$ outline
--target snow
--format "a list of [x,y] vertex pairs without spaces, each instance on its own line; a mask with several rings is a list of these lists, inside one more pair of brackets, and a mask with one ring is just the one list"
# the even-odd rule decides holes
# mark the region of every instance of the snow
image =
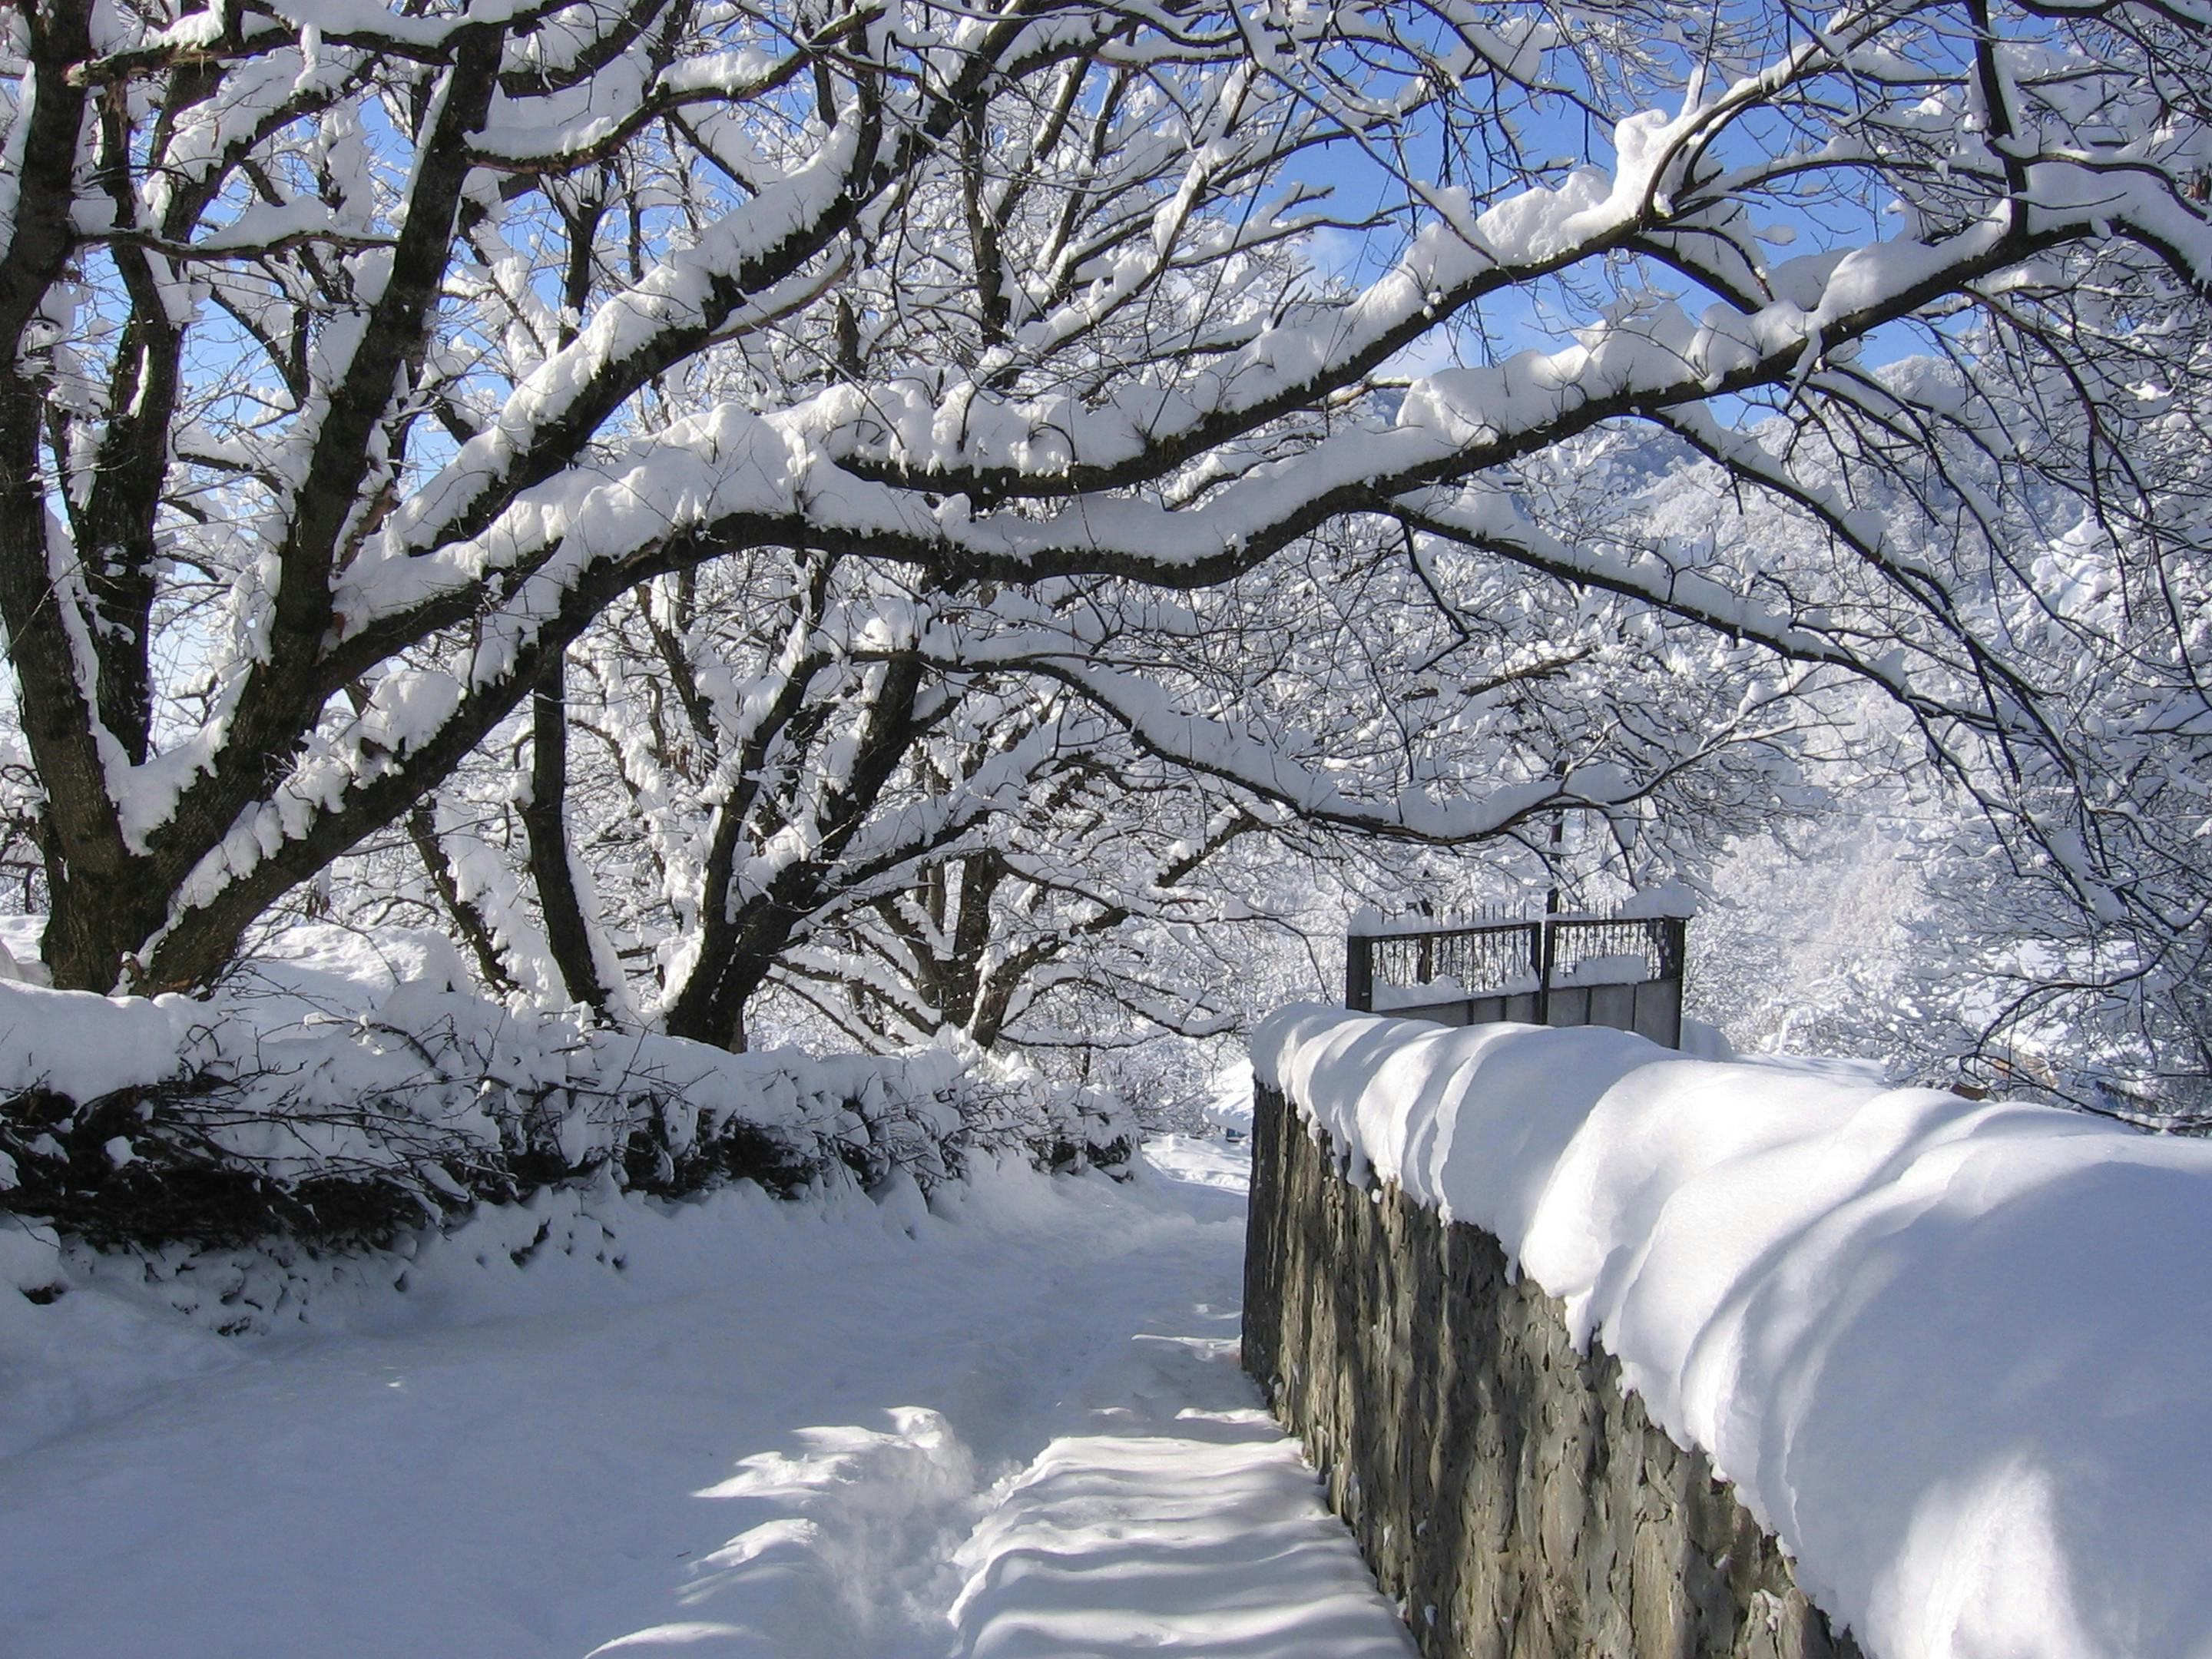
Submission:
[[1614,912],[1622,918],[1692,917],[1697,913],[1701,902],[1698,893],[1682,880],[1672,878],[1632,894]]
[[380,1006],[401,984],[426,980],[450,988],[470,985],[471,978],[453,942],[442,932],[386,924],[371,931],[320,922],[292,922],[265,941],[239,969],[225,988],[228,1006],[265,1027],[276,1028],[323,1013],[349,1016]]
[[[963,1636],[958,1652],[981,1659],[1050,1659],[1200,1644],[1200,1652],[1367,1655],[1398,1659],[1412,1651],[1395,1620],[1378,1619],[1375,1585],[1331,1525],[1291,1499],[1310,1489],[1311,1476],[1296,1450],[1259,1412],[1182,1407],[1172,1413],[1099,1410],[1092,1432],[1060,1437],[1036,1458],[957,1555],[967,1578],[952,1614]],[[1227,1358],[1215,1340],[1170,1339],[1144,1357],[1170,1383]],[[1285,1613],[1295,1609],[1296,1644],[1285,1643]]]
[[178,1072],[179,1054],[190,1044],[193,1028],[206,1016],[204,1007],[183,997],[107,998],[88,993],[52,990],[15,980],[0,981],[0,1093],[42,1087],[83,1102],[132,1085],[165,1079]]
[[1243,1224],[1243,1160],[1218,1141],[1168,1139],[1130,1184],[1004,1170],[919,1203],[776,1203],[742,1184],[694,1205],[572,1192],[497,1211],[403,1254],[294,1267],[289,1282],[313,1285],[286,1334],[216,1337],[216,1297],[190,1320],[169,1307],[193,1276],[168,1263],[165,1282],[0,1230],[0,1269],[67,1291],[44,1306],[0,1291],[0,1594],[11,1659],[138,1655],[155,1631],[163,1659],[389,1659],[394,1654],[623,1655],[1111,1659],[1167,1648],[1262,1659],[1408,1659],[1410,1642],[1235,1360]]
[[1559,971],[1555,982],[1561,986],[1584,986],[1643,983],[1651,977],[1650,963],[1642,952],[1602,953],[1581,959]]
[[2212,1395],[2212,1145],[2146,1134],[2054,1109],[1884,1087],[1861,1069],[1680,1060],[1626,1032],[1493,1025],[1458,1031],[1310,1006],[1279,1014],[1255,1041],[1255,1066],[1334,1140],[1419,1201],[1496,1234],[1522,1271],[1563,1303],[1579,1340],[1599,1335],[1656,1419],[1679,1440],[1701,1446],[1797,1561],[1799,1583],[1878,1659],[2154,1659],[2212,1652],[2212,1455],[2202,1431]]
[[1447,975],[1413,987],[1383,983],[1372,987],[1372,1000],[1378,1009],[1398,1009],[1467,1000],[1470,994],[1457,980]]
[[1717,1025],[1685,1016],[1681,1020],[1678,1051],[1691,1058],[1722,1061],[1735,1060],[1739,1056],[1725,1031]]
[[[310,1178],[335,1166],[386,1171],[402,1184],[453,1194],[444,1162],[462,1169],[489,1165],[526,1144],[580,1175],[617,1157],[645,1114],[659,1114],[670,1153],[680,1157],[739,1123],[762,1131],[801,1161],[835,1163],[849,1154],[877,1169],[908,1168],[927,1183],[945,1177],[972,1083],[964,1063],[941,1049],[878,1058],[811,1055],[789,1048],[736,1054],[707,1044],[596,1026],[577,1010],[516,1011],[460,988],[467,975],[451,943],[431,933],[390,928],[370,937],[313,923],[288,928],[220,1000],[109,998],[0,979],[0,1094],[44,1088],[84,1103],[116,1091],[201,1078],[215,1085],[172,1109],[192,1115],[195,1143],[277,1182]],[[966,1123],[972,1144],[1006,1146],[1025,1127],[1010,1116],[1005,1123]]]
[[1209,1079],[1200,1106],[1205,1121],[1231,1135],[1249,1135],[1254,1123],[1253,1073],[1249,1060],[1242,1057],[1221,1067]]

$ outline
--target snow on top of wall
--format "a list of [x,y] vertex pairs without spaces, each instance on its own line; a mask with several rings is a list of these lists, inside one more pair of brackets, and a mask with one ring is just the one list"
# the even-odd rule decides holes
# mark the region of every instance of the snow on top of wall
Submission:
[[1255,1067],[1318,1129],[1417,1200],[1497,1235],[1520,1267],[1565,1305],[1578,1341],[1598,1334],[1656,1423],[1705,1450],[1796,1560],[1799,1583],[1877,1659],[2170,1659],[2212,1647],[2212,1144],[2150,1136],[2065,1110],[1884,1086],[1848,1072],[1685,1060],[1625,1032],[1496,1025],[1455,1030],[1307,1006],[1278,1013],[1255,1038]]

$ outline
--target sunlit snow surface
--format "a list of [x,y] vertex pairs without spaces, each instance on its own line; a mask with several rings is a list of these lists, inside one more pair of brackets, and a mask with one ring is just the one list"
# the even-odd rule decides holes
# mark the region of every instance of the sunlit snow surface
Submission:
[[1884,1085],[1849,1065],[1686,1060],[1623,1032],[1497,1025],[1458,1030],[1310,1006],[1279,1013],[1255,1038],[1255,1066],[1410,1195],[1498,1235],[1516,1262],[1622,1361],[1622,1378],[1677,1440],[1701,1445],[1796,1559],[1798,1581],[1881,1659],[2201,1659],[2212,1645],[2212,1143],[2148,1136],[2083,1114]]
[[[0,1392],[34,1384],[42,1410],[0,1419],[21,1449],[0,1461],[0,1649],[12,1659],[355,1659],[681,1655],[685,1659],[1038,1659],[1187,1650],[1256,1659],[1403,1659],[1412,1650],[1294,1450],[1266,1419],[1235,1360],[1243,1218],[1242,1156],[1218,1142],[1163,1141],[1132,1186],[1009,1173],[989,1178],[943,1216],[912,1204],[781,1205],[741,1193],[673,1209],[610,1198],[565,1206],[552,1237],[599,1247],[509,1259],[537,1229],[517,1212],[417,1254],[404,1292],[350,1280],[327,1287],[306,1336],[225,1340],[92,1284],[37,1307],[0,1285]],[[97,1413],[58,1437],[22,1444],[70,1410]],[[3,1262],[21,1279],[40,1273],[27,1245]]]

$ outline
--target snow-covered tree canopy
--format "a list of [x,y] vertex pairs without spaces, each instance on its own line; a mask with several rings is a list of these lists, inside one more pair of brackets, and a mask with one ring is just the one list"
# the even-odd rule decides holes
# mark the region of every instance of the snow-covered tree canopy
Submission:
[[[1885,3],[1816,16],[1778,4],[368,4],[362,0],[228,0],[210,10],[54,0],[9,12],[0,299],[0,586],[52,910],[44,948],[59,984],[149,988],[205,982],[272,900],[409,811],[526,702],[609,605],[653,580],[763,549],[783,559],[778,614],[810,617],[806,570],[832,560],[895,571],[853,650],[878,702],[927,696],[926,673],[1042,672],[1133,738],[1294,810],[1440,841],[1491,832],[1559,803],[1611,806],[1651,785],[1611,759],[1483,791],[1400,777],[1377,793],[1335,788],[1330,757],[1285,754],[1112,641],[1122,627],[1051,583],[1224,593],[1351,527],[1395,548],[1444,616],[1481,606],[1499,568],[1613,593],[1806,669],[1854,672],[1893,695],[1947,755],[2039,812],[2037,840],[2099,902],[2185,927],[2186,892],[2130,885],[2135,823],[2101,789],[2130,741],[2202,744],[2199,611],[2203,434],[2181,361],[2203,349],[2207,16],[2201,4]],[[1796,527],[1790,549],[1555,511],[1577,458],[1639,427],[1690,450]],[[2042,669],[2087,658],[2104,728],[2086,730]],[[773,713],[773,684],[736,688],[733,734]],[[824,775],[875,766],[863,718]]]
[[1507,570],[1442,614],[1398,542],[1351,533],[1287,550],[1254,575],[1186,596],[1115,578],[1059,578],[988,592],[924,592],[880,561],[743,554],[643,586],[570,646],[558,700],[542,686],[532,699],[527,778],[518,778],[505,732],[441,786],[436,818],[396,873],[421,890],[420,863],[441,889],[432,911],[472,940],[487,977],[717,1043],[741,1042],[753,997],[772,981],[828,1009],[843,981],[874,1005],[858,1017],[875,1038],[949,1023],[988,1048],[1036,994],[1118,983],[1170,1029],[1221,1028],[1220,969],[1193,967],[1173,988],[1153,963],[1170,932],[1281,912],[1207,891],[1206,869],[1247,837],[1325,845],[1382,818],[1413,840],[1414,801],[1481,798],[1500,810],[1473,830],[1488,842],[1547,836],[1561,779],[1604,780],[1624,848],[1645,866],[1771,817],[1796,750],[1821,735],[1796,675],[1764,653],[1600,593],[1537,587]]

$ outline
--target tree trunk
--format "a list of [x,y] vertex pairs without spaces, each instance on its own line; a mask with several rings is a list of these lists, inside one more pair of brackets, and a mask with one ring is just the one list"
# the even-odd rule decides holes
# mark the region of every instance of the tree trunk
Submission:
[[567,726],[565,694],[565,653],[552,656],[532,694],[532,754],[530,799],[521,811],[528,837],[528,867],[538,895],[549,945],[569,999],[605,1018],[612,992],[600,977],[592,944],[590,919],[585,915],[578,891],[567,827]]

